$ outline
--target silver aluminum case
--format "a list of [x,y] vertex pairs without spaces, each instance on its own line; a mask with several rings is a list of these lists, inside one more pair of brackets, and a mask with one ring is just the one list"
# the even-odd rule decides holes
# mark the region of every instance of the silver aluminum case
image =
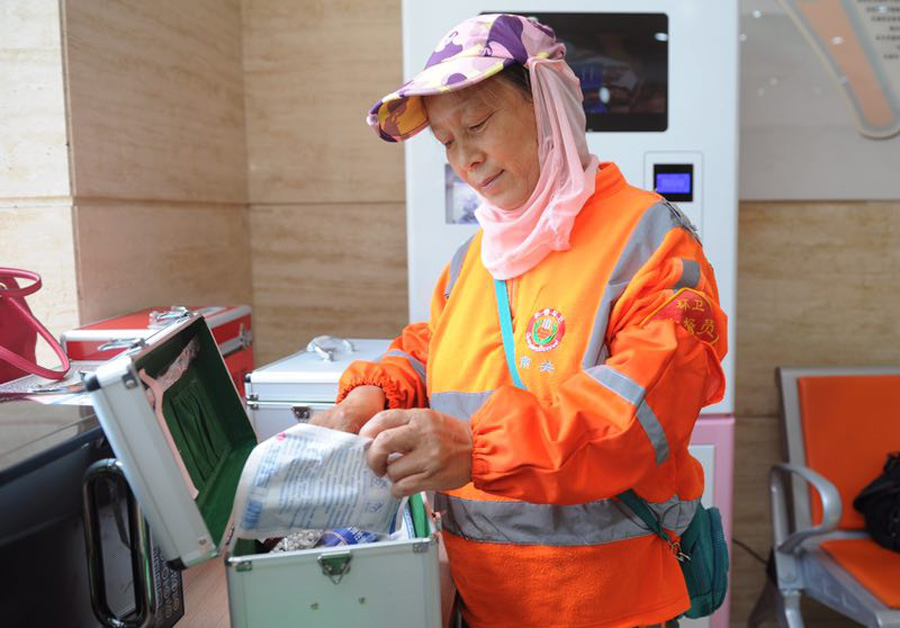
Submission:
[[[404,627],[441,628],[441,603],[437,538],[433,530],[430,538],[379,542],[371,544],[303,550],[279,554],[231,555],[231,546],[225,557],[232,628],[272,628],[365,626],[369,628],[393,628]],[[324,573],[321,558],[350,557],[349,570],[336,583]]]
[[[433,530],[428,538],[392,541],[347,547],[321,548],[275,554],[233,555],[236,540],[226,531],[224,547],[217,547],[184,483],[134,371],[132,362],[194,322],[199,317],[192,317],[181,324],[169,328],[149,339],[146,348],[124,354],[99,367],[96,374],[99,387],[91,392],[95,409],[132,489],[166,558],[187,567],[223,554],[226,566],[231,624],[233,628],[256,627],[276,628],[300,625],[318,627],[366,625],[371,628],[396,628],[400,626],[440,627],[441,602],[439,585],[437,533]],[[337,584],[323,572],[322,558],[350,556],[349,569]]]
[[313,414],[332,407],[337,395],[340,376],[350,363],[357,360],[377,361],[387,350],[391,341],[384,339],[355,339],[348,339],[355,351],[349,351],[338,340],[332,361],[325,361],[317,352],[304,350],[254,370],[246,379],[245,390],[247,405],[252,424],[259,438],[263,440],[299,422],[304,422]]
[[[140,505],[164,556],[169,561],[187,567],[217,556],[219,550],[185,484],[175,459],[157,422],[134,367],[134,362],[203,317],[195,314],[176,325],[170,326],[150,337],[143,348],[125,353],[100,366],[95,373],[96,382],[89,385],[93,405],[112,448],[121,462],[125,476]],[[204,321],[205,333],[212,335]],[[238,394],[231,381],[231,389]]]

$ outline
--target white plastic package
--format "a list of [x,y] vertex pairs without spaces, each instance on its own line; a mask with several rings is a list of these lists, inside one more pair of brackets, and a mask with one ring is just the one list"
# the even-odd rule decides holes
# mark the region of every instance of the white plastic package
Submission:
[[260,539],[283,536],[300,529],[328,529],[351,526],[380,534],[392,534],[398,526],[398,512],[403,500],[392,497],[390,480],[376,476],[365,463],[365,452],[372,439],[308,424],[298,424],[265,441],[254,448],[245,465],[237,489],[234,514],[235,532],[239,537]]

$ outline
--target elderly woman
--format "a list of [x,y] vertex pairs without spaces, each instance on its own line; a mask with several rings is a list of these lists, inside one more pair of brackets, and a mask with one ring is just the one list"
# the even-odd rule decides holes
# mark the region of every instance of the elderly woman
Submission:
[[726,351],[725,317],[718,306],[714,276],[691,224],[658,194],[630,186],[613,163],[600,163],[587,149],[581,90],[551,29],[517,15],[480,15],[457,26],[441,41],[420,74],[375,105],[368,120],[383,140],[402,141],[429,126],[456,174],[480,195],[479,233],[460,248],[439,279],[433,296],[431,322],[408,325],[379,363],[356,362],[343,374],[338,405],[314,422],[375,438],[367,455],[372,470],[391,478],[396,495],[432,489],[464,617],[469,626],[603,627],[657,624],[680,615],[691,605],[674,551],[615,497],[632,488],[675,539],[693,516],[703,489],[703,470],[686,448],[700,408],[721,398],[725,384],[720,362]]

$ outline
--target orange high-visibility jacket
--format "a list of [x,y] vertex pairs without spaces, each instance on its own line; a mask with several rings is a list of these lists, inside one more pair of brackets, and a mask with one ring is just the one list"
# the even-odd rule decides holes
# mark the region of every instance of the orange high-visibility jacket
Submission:
[[671,548],[614,496],[632,487],[645,500],[671,535],[680,535],[692,518],[703,490],[703,468],[686,450],[700,408],[722,398],[725,380],[719,363],[727,351],[726,317],[720,309],[713,272],[690,225],[679,210],[654,193],[628,186],[615,164],[604,164],[597,175],[596,191],[576,218],[569,251],[551,253],[537,267],[507,282],[513,319],[516,366],[527,391],[514,386],[507,366],[492,279],[480,260],[481,231],[460,250],[440,278],[433,300],[431,323],[408,325],[379,363],[356,362],[342,375],[340,399],[356,385],[375,384],[383,388],[391,408],[429,407],[470,422],[473,435],[472,484],[436,495],[452,573],[465,606],[464,614],[471,627],[613,627],[661,623],[687,610],[689,602],[681,570]]

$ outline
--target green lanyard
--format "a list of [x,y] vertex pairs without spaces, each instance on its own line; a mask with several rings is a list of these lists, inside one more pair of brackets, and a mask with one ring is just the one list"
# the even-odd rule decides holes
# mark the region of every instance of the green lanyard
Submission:
[[505,280],[498,280],[494,279],[494,284],[500,323],[507,363],[509,371],[515,385],[520,388],[527,389],[517,371],[513,338],[513,330],[507,289]]

